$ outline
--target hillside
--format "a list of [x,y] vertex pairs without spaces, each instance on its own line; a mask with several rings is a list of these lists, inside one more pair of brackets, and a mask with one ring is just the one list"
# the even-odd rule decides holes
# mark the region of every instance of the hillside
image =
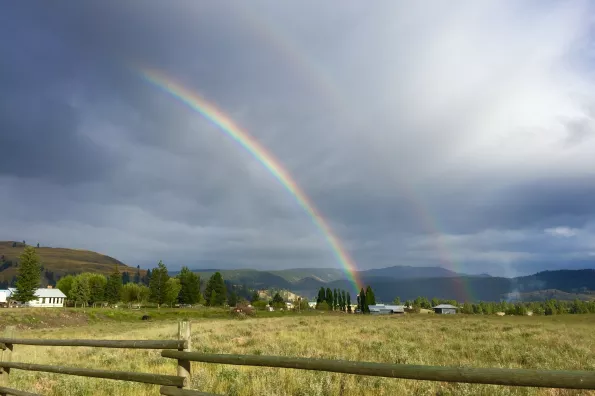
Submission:
[[[85,272],[92,272],[106,274],[112,273],[117,264],[121,272],[126,272],[134,273],[137,269],[126,265],[117,259],[91,251],[74,249],[60,248],[41,247],[36,249],[45,270],[53,273],[54,280],[67,274],[71,274]],[[25,247],[22,242],[17,243],[15,248],[12,241],[0,241],[0,282],[9,282],[16,275],[17,271],[16,265],[19,257]],[[141,275],[145,274],[146,270],[141,270]]]

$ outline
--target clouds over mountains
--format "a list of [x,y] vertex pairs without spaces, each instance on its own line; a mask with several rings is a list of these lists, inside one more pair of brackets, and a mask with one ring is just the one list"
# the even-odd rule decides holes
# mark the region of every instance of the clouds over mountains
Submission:
[[593,48],[593,6],[587,2],[488,1],[447,4],[414,1],[406,6],[388,1],[368,6],[333,7],[310,1],[294,3],[225,1],[209,4],[186,2],[65,1],[53,5],[35,2],[10,4],[0,16],[1,43],[0,78],[0,205],[3,209],[0,239],[38,240],[44,244],[96,249],[132,264],[150,265],[161,258],[175,266],[217,262],[224,267],[294,267],[337,265],[323,237],[293,199],[257,161],[203,118],[141,79],[135,65],[161,70],[222,108],[279,159],[320,209],[362,269],[399,264],[441,265],[460,271],[515,275],[539,269],[590,265],[595,251],[595,168]]

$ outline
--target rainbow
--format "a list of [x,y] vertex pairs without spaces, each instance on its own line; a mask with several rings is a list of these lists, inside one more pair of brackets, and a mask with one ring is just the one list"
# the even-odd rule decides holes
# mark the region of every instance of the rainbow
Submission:
[[292,195],[298,203],[306,212],[324,236],[336,258],[343,268],[348,279],[352,284],[356,295],[363,286],[358,277],[357,269],[354,262],[341,244],[339,240],[323,217],[310,200],[279,161],[254,139],[251,135],[236,124],[230,117],[203,98],[199,94],[184,87],[170,78],[159,72],[141,67],[140,71],[143,78],[155,86],[170,94],[213,123],[223,132],[237,142],[265,167]]
[[[288,35],[283,32],[283,26],[276,24],[274,20],[268,19],[261,14],[254,11],[252,7],[244,6],[241,2],[239,7],[234,8],[237,14],[258,37],[285,58],[288,64],[314,86],[327,99],[327,103],[339,110],[349,109],[349,104],[343,99],[350,96],[340,92],[330,73],[312,57],[308,55],[308,51],[300,45]],[[421,226],[429,233],[435,244],[435,250],[438,254],[440,263],[446,268],[455,272],[461,272],[461,267],[457,262],[444,241],[436,216],[434,217],[422,198],[422,194],[418,193],[407,181],[403,180],[400,185],[405,197],[416,214]],[[457,292],[457,301],[475,300],[473,292],[465,280],[460,278],[453,278]]]

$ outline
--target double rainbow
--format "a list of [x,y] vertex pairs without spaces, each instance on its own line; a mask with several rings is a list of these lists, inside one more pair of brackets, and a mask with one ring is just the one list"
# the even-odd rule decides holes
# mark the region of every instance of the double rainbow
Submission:
[[348,279],[352,284],[356,293],[361,289],[362,285],[359,279],[355,264],[326,221],[304,192],[278,160],[263,147],[246,131],[239,126],[226,114],[195,92],[188,89],[176,82],[171,78],[154,70],[143,68],[140,71],[145,80],[173,96],[210,121],[228,136],[237,142],[265,167],[292,195],[300,206],[304,209],[314,223],[324,236],[336,258],[343,268]]

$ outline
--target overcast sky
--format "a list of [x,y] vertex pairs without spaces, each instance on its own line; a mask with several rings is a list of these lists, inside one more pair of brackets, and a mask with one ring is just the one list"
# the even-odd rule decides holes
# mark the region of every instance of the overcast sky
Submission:
[[339,267],[324,237],[288,191],[248,152],[197,113],[142,79],[137,67],[155,68],[216,104],[280,160],[332,227],[360,269],[402,265],[438,265],[458,271],[509,276],[556,268],[595,268],[595,145],[594,6],[587,1],[385,1],[365,2],[273,1],[60,1],[8,1],[0,15],[0,239],[54,246],[90,249],[118,258],[128,264],[151,268],[161,259],[171,268],[248,268]]

